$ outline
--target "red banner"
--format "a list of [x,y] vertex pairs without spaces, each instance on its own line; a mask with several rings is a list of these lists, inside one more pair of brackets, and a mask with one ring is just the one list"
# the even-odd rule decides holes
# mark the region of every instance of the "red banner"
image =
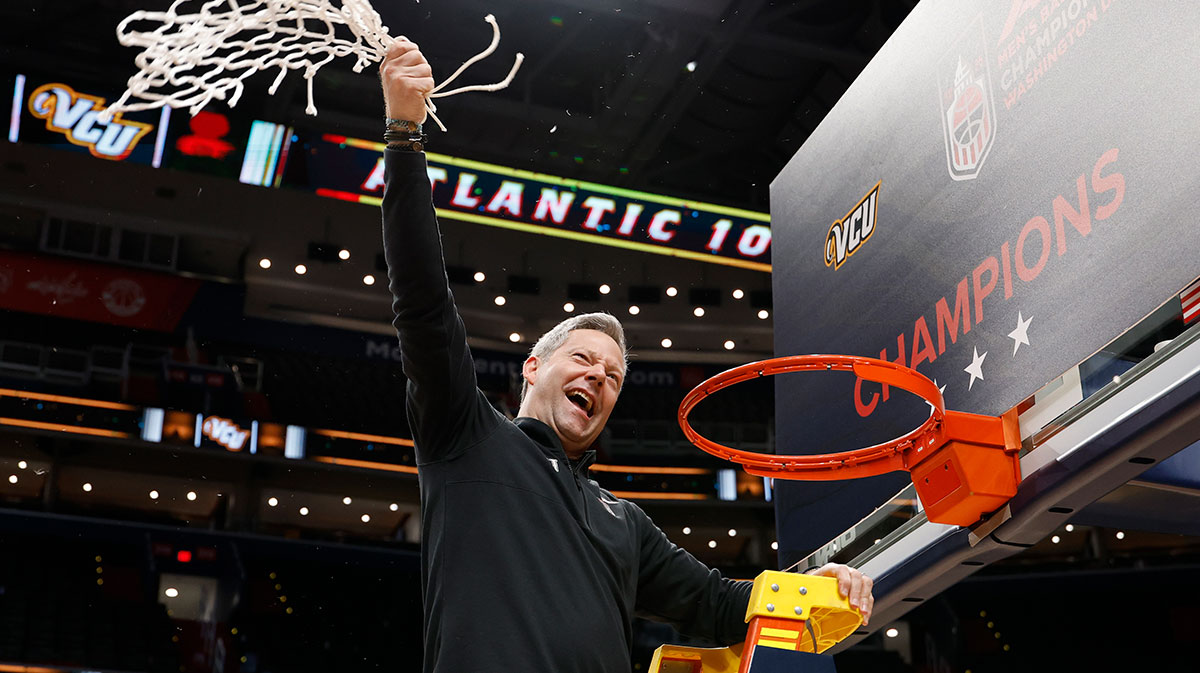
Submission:
[[157,331],[173,331],[199,288],[199,281],[166,274],[105,265],[85,261],[0,251],[0,308]]

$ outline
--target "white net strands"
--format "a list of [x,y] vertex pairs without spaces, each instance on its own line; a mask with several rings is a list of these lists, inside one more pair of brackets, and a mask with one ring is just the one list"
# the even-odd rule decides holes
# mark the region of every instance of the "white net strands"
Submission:
[[[215,99],[234,107],[243,94],[246,79],[260,71],[279,71],[268,91],[273,96],[289,71],[298,70],[307,81],[307,114],[317,115],[312,80],[319,69],[337,58],[355,56],[354,72],[382,60],[393,39],[368,0],[175,0],[166,11],[137,11],[125,18],[116,29],[120,44],[143,49],[134,59],[138,70],[127,82],[127,91],[103,113],[106,119],[119,112],[147,110],[167,105],[187,109],[194,115]],[[518,52],[506,79],[494,84],[465,86],[450,90],[444,89],[471,65],[492,54],[500,43],[500,29],[492,14],[484,18],[493,28],[493,38],[488,48],[470,59],[426,97],[426,105],[432,119],[445,131],[431,99],[472,91],[496,91],[509,85],[524,59]]]

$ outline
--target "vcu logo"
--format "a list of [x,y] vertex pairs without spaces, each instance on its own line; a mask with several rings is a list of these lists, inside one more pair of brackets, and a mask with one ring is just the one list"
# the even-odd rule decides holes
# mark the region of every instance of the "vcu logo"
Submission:
[[251,432],[242,429],[230,420],[215,416],[210,416],[204,420],[202,427],[203,435],[230,451],[237,452],[243,449]]
[[829,229],[825,246],[825,265],[838,269],[851,256],[855,254],[874,232],[877,224],[877,203],[881,180],[840,220],[834,222]]
[[112,160],[122,160],[129,156],[140,139],[152,129],[152,125],[122,119],[119,113],[106,123],[98,119],[105,108],[103,98],[78,93],[70,87],[63,84],[54,83],[41,86],[32,93],[29,102],[30,111],[35,117],[46,119],[46,129],[64,134],[71,143],[88,149],[91,154],[100,158]]

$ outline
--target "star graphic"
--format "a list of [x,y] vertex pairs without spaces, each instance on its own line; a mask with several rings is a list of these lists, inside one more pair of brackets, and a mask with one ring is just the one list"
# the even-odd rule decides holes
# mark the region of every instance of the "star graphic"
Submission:
[[982,365],[983,361],[987,354],[986,350],[981,356],[978,352],[977,348],[973,348],[973,356],[972,363],[963,370],[971,375],[968,386],[970,391],[973,384],[976,379],[983,380]]
[[[937,380],[935,377],[933,380],[934,387],[938,387],[939,392],[944,396],[946,385],[938,386]],[[931,402],[925,401],[931,408],[932,411],[935,407]]]
[[1014,340],[1014,345],[1013,356],[1015,356],[1020,344],[1030,345],[1027,332],[1033,317],[1024,320],[1020,310],[1018,316],[1017,327],[1007,335]]

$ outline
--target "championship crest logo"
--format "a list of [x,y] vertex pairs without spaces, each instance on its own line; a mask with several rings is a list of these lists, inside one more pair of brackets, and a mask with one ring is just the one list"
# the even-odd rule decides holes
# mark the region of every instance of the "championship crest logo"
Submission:
[[955,180],[971,180],[977,176],[993,144],[996,133],[996,116],[991,90],[987,56],[985,50],[981,19],[977,19],[970,28],[952,47],[939,64],[938,82],[942,122],[950,176]]

